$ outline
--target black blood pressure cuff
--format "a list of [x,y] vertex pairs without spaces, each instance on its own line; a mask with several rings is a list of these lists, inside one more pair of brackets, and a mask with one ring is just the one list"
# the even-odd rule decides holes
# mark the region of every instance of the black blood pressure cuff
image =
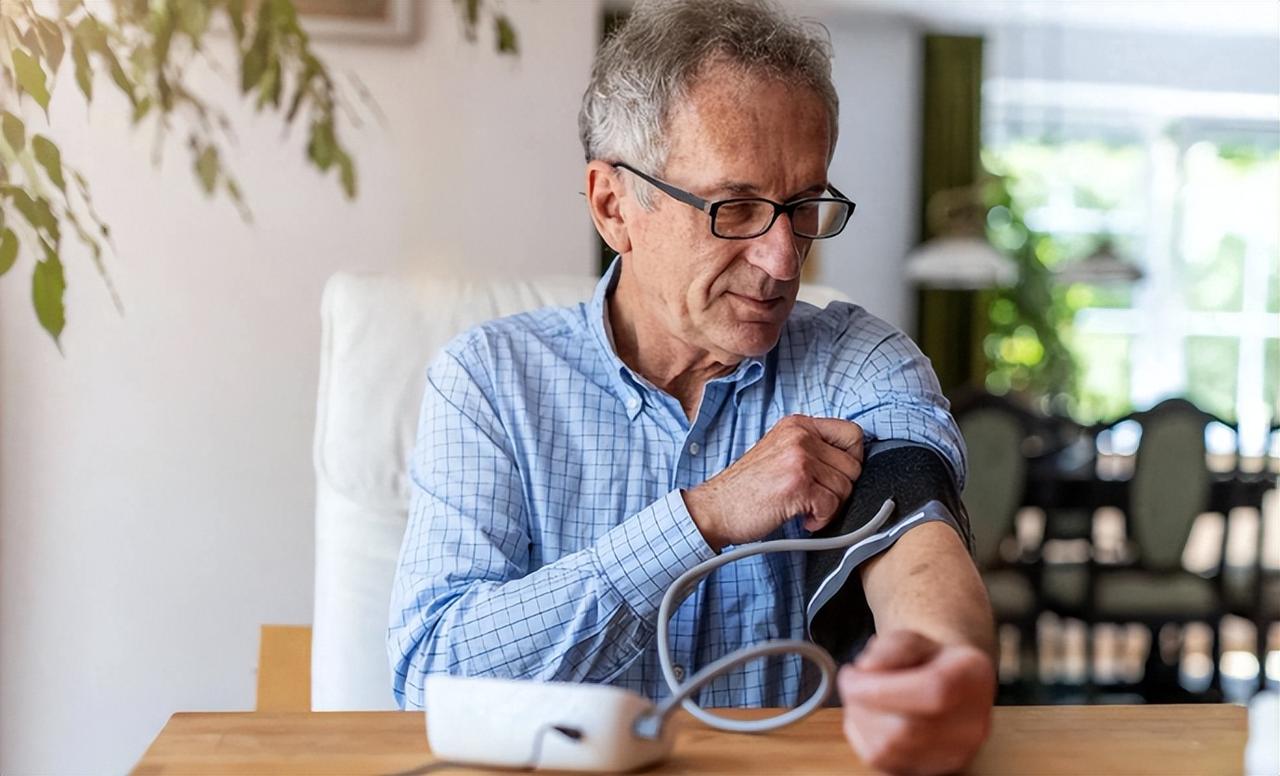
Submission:
[[815,538],[848,534],[866,524],[876,515],[887,498],[895,501],[895,509],[878,532],[848,548],[806,553],[806,622],[809,639],[828,650],[839,663],[853,659],[874,631],[874,622],[856,569],[864,562],[889,548],[910,529],[925,522],[942,521],[954,527],[972,554],[973,544],[968,517],[961,501],[955,478],[945,460],[933,449],[909,442],[887,440],[871,445],[849,501],[842,508],[844,513],[815,534]]

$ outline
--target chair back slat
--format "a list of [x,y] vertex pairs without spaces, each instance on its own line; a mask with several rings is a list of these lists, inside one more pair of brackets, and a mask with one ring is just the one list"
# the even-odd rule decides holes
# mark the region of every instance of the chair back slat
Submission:
[[1130,495],[1130,523],[1143,565],[1151,570],[1172,571],[1181,568],[1181,557],[1195,520],[1207,507],[1211,484],[1211,474],[1206,464],[1205,428],[1213,418],[1187,402],[1173,400],[1133,417],[1142,424],[1142,435],[1138,446]]
[[1021,447],[1024,436],[1024,426],[1016,415],[993,406],[967,412],[958,421],[968,449],[968,477],[963,497],[975,539],[975,560],[980,568],[989,568],[998,561],[1000,541],[1010,532],[1023,495],[1026,463]]

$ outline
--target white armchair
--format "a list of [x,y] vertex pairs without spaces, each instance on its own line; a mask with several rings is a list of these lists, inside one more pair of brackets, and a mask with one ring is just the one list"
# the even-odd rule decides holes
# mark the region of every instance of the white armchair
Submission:
[[[406,521],[409,493],[405,467],[415,436],[427,365],[453,336],[483,321],[548,305],[567,305],[589,298],[597,280],[588,276],[530,280],[453,277],[396,277],[339,273],[327,281],[322,304],[322,344],[314,454],[317,486],[315,596],[311,659],[311,703],[314,710],[371,710],[395,708],[384,644],[392,579]],[[800,298],[821,306],[845,296],[828,288],[805,286]]]

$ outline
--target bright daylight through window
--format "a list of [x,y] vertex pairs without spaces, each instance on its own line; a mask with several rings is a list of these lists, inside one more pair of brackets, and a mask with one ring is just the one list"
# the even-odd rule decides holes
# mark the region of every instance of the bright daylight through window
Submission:
[[[1024,80],[996,80],[985,88],[983,161],[990,172],[1004,177],[1010,206],[993,209],[988,230],[995,244],[1014,251],[1029,240],[1035,256],[1055,274],[1101,249],[1133,265],[1142,275],[1134,282],[1054,282],[1052,309],[1044,311],[1076,365],[1065,385],[1037,386],[1044,348],[1032,325],[1010,300],[996,299],[991,308],[992,333],[985,346],[993,365],[987,388],[998,391],[1039,387],[1059,392],[1066,410],[1083,422],[1103,421],[1179,394],[1238,428],[1241,455],[1262,455],[1280,418],[1277,393],[1280,358],[1280,124],[1275,98],[1090,84],[1088,88]],[[1236,449],[1237,442],[1227,428],[1211,429],[1209,448]]]

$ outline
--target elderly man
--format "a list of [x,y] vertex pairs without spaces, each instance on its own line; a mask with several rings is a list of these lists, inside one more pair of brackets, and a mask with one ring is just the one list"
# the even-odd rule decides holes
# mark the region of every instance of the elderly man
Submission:
[[[927,361],[904,335],[854,305],[835,303],[821,310],[796,301],[801,270],[813,240],[837,235],[854,208],[826,177],[836,140],[837,107],[826,36],[761,1],[689,0],[643,4],[598,54],[580,117],[587,203],[596,228],[618,255],[590,301],[571,308],[542,310],[485,324],[457,338],[429,368],[418,445],[410,464],[414,494],[394,588],[388,644],[397,699],[407,707],[421,706],[425,675],[439,673],[611,683],[657,698],[665,694],[654,638],[656,614],[665,589],[683,572],[729,546],[770,538],[806,536],[834,520],[879,451],[915,450],[942,463],[936,503],[952,504],[964,471],[963,445]],[[983,587],[967,552],[964,508],[954,507],[883,533],[849,580],[860,604],[838,613],[851,631],[877,632],[838,676],[849,741],[863,759],[883,769],[935,773],[964,766],[987,734],[994,687],[992,618]],[[671,628],[678,678],[747,643],[806,635],[806,558],[803,552],[751,557],[717,570],[676,612]],[[798,656],[776,656],[749,663],[703,689],[699,701],[708,706],[793,706],[811,686]]]

